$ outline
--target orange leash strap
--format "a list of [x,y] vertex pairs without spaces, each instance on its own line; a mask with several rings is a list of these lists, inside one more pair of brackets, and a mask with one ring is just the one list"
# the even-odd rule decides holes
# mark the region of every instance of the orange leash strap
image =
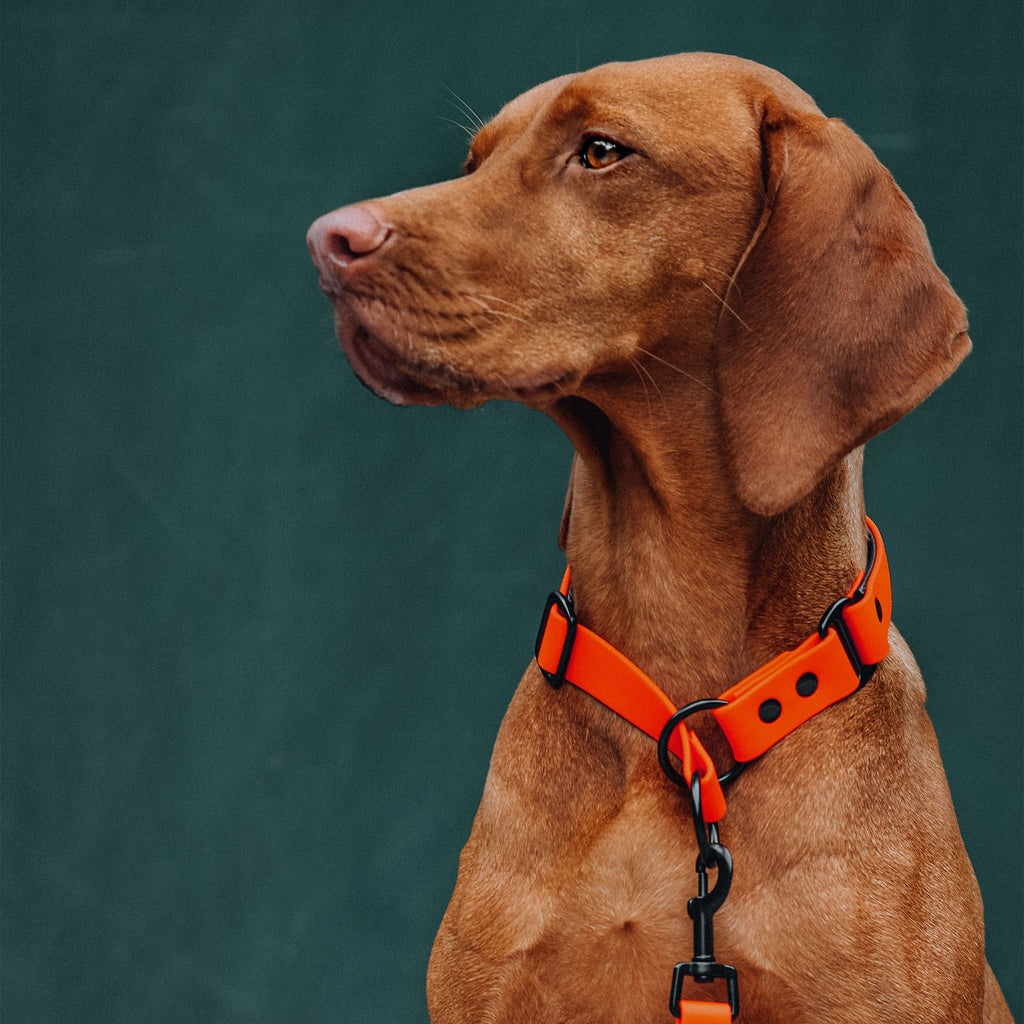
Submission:
[[728,1024],[732,1019],[731,1008],[728,1003],[716,1003],[685,1000],[680,1002],[680,1013],[677,1019],[680,1024]]

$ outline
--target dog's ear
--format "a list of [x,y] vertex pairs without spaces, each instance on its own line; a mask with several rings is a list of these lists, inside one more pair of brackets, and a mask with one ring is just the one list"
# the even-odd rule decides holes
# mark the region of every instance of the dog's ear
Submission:
[[840,458],[899,419],[937,387],[970,351],[965,309],[936,265],[924,229],[910,203],[864,143],[842,123],[816,114],[788,114],[774,98],[765,99],[761,127],[765,195],[762,216],[724,303],[716,344],[716,363],[727,449],[738,493],[748,508],[766,516],[780,511],[806,496]]

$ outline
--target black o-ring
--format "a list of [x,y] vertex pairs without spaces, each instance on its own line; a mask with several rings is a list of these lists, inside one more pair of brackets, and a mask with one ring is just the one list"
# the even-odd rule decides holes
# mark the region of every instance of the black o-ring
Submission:
[[[700,711],[710,711],[714,708],[724,708],[729,701],[716,697],[708,697],[702,700],[695,700],[677,711],[662,728],[662,733],[657,738],[657,762],[673,782],[687,790],[690,786],[690,780],[680,775],[675,766],[669,759],[669,741],[681,722]],[[740,773],[735,770],[740,767],[738,762],[735,767],[731,768],[723,775],[719,775],[719,782],[730,782]],[[746,764],[742,761],[743,769]]]

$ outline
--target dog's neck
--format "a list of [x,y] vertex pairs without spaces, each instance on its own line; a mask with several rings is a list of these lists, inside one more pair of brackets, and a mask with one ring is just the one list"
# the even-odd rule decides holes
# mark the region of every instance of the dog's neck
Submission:
[[720,436],[711,428],[674,435],[652,412],[647,418],[630,413],[628,432],[595,406],[571,400],[553,415],[574,442],[576,451],[562,540],[572,571],[573,588],[579,619],[632,659],[679,705],[716,695],[780,652],[795,646],[812,633],[825,610],[848,589],[866,556],[860,449],[843,459],[805,499],[775,517],[757,516],[736,497]]

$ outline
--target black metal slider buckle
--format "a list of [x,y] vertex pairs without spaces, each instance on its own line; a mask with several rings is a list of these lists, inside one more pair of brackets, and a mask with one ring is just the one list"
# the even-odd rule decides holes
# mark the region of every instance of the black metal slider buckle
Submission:
[[853,594],[840,598],[831,605],[825,613],[818,626],[818,633],[821,640],[825,639],[830,628],[835,630],[858,678],[858,689],[864,686],[871,678],[877,666],[863,664],[849,629],[843,617],[843,611],[848,605],[855,604],[863,598],[866,592],[867,584],[874,567],[877,549],[874,537],[869,530],[867,537],[867,563],[863,579]]
[[552,592],[546,601],[535,645],[535,657],[539,658],[542,643],[546,632],[551,610],[556,607],[567,623],[566,635],[555,672],[550,672],[541,667],[541,671],[552,688],[557,689],[564,683],[575,640],[578,622],[575,614],[571,588],[567,596],[558,591]]

